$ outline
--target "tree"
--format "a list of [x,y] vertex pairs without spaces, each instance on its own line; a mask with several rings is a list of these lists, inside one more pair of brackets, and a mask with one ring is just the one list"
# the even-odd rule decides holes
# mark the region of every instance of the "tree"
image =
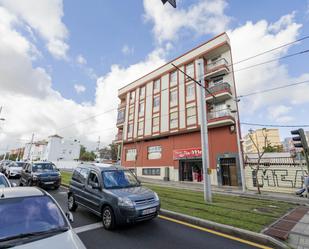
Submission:
[[17,154],[12,154],[9,156],[9,160],[16,161],[17,157]]
[[82,156],[86,151],[86,147],[82,145],[80,145],[80,154],[79,159],[82,160],[81,158]]
[[92,150],[91,152],[87,151],[85,146],[81,145],[80,154],[79,160],[84,161],[94,161],[96,157],[95,153]]
[[118,158],[118,145],[113,143],[111,144],[109,144],[109,145],[111,152],[111,159],[116,161]]
[[278,145],[272,146],[269,144],[268,143],[267,147],[263,147],[263,148],[265,152],[265,153],[278,152],[283,152],[283,147],[282,145]]
[[[256,178],[256,182],[258,193],[259,194],[261,194],[260,186],[258,178],[258,172],[260,168],[260,163],[263,156],[267,151],[265,150],[270,147],[272,146],[267,138],[267,131],[265,127],[264,129],[263,127],[262,132],[264,139],[264,145],[262,151],[261,151],[259,147],[256,143],[253,138],[253,130],[249,130],[249,137],[250,139],[257,151],[258,156],[257,165],[255,170]],[[256,133],[255,134],[256,136]]]

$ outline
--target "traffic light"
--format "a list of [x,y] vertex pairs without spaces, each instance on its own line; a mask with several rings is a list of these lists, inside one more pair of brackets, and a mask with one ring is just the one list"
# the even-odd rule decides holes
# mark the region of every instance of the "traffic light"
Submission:
[[295,148],[303,148],[304,150],[304,152],[308,153],[309,151],[308,145],[305,134],[303,129],[297,129],[299,130],[295,130],[291,131],[292,136],[293,135],[298,135],[294,137],[292,137],[293,143]]
[[164,5],[167,1],[168,2],[175,8],[176,8],[176,0],[161,0]]

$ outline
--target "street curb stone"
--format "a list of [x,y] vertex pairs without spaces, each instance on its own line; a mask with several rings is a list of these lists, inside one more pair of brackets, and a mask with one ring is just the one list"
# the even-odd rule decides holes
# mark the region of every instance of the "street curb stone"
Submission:
[[275,248],[282,249],[288,249],[292,247],[290,247],[284,243],[264,234],[257,233],[242,229],[231,226],[218,223],[186,215],[163,209],[161,209],[160,214],[176,219],[206,228],[210,229],[240,238],[265,245],[271,246]]

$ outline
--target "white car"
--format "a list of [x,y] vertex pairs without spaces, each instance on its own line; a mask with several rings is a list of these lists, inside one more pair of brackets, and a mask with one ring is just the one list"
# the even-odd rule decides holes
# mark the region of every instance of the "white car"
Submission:
[[70,213],[65,214],[55,200],[45,191],[41,189],[33,187],[17,187],[15,188],[5,188],[1,189],[0,208],[0,248],[33,249],[86,249],[82,242],[73,230],[68,220],[67,216],[72,220],[72,214]]
[[0,188],[11,187],[12,187],[11,183],[10,182],[4,174],[0,173]]
[[19,177],[21,176],[21,172],[26,163],[24,162],[11,162],[11,163],[5,166],[5,173],[8,178],[15,177]]

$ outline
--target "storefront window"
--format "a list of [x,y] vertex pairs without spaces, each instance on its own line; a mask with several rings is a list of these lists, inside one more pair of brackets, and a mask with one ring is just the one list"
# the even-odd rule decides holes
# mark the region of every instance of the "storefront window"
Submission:
[[142,175],[155,175],[159,176],[160,174],[160,168],[146,168],[142,170]]
[[156,159],[160,159],[161,157],[161,146],[152,146],[148,147],[148,159],[151,160]]

